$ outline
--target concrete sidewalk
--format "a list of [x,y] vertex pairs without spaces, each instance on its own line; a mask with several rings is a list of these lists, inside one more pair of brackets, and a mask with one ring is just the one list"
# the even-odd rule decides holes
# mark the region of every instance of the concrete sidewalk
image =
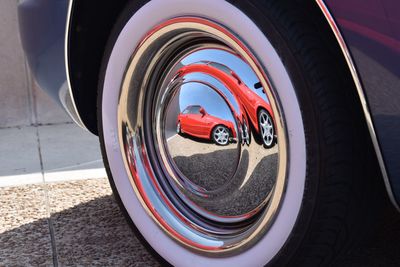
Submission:
[[10,186],[24,184],[33,184],[58,181],[78,179],[106,177],[101,156],[97,137],[82,129],[72,123],[58,123],[60,124],[13,127],[0,130],[0,186]]
[[13,127],[0,130],[0,186],[13,186],[23,184],[33,184],[50,182],[62,180],[69,180],[91,178],[101,178],[106,177],[101,156],[97,137],[85,131],[72,123],[59,123],[59,124]]
[[77,179],[105,177],[97,137],[77,127],[60,107],[36,85],[27,67],[19,35],[17,13],[17,0],[5,0],[0,2],[0,116],[0,186],[7,186],[30,183],[37,183],[54,181],[60,179]]

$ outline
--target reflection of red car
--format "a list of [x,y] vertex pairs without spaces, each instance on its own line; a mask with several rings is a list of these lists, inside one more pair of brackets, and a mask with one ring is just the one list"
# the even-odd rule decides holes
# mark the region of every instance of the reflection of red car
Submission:
[[206,62],[202,63],[198,63],[186,66],[180,70],[186,73],[197,72],[202,72],[210,75],[218,79],[226,85],[241,103],[245,110],[249,119],[257,132],[262,139],[263,142],[266,147],[272,147],[275,143],[275,127],[274,116],[270,104],[268,103],[261,97],[242,82],[237,74],[225,66],[214,62]]
[[221,145],[227,145],[232,138],[236,138],[236,132],[233,123],[229,121],[218,118],[207,113],[204,108],[198,105],[192,105],[187,107],[178,115],[177,124],[177,131],[179,134],[184,133],[188,134],[192,136],[207,139],[213,140],[216,144]]

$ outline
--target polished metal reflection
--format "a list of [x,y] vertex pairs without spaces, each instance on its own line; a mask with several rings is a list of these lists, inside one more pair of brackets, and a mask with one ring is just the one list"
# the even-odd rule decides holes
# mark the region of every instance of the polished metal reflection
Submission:
[[283,119],[266,75],[250,51],[245,49],[243,44],[225,29],[209,21],[197,18],[181,18],[171,20],[150,32],[131,59],[122,87],[118,110],[119,138],[127,172],[132,177],[132,185],[143,205],[162,229],[177,241],[199,252],[212,254],[233,253],[255,243],[271,225],[283,196],[287,168],[286,135],[283,125]]
[[[161,153],[164,165],[172,164],[167,177],[172,177],[172,183],[176,183],[177,193],[183,201],[199,214],[211,220],[227,223],[247,220],[253,216],[267,203],[274,186],[277,175],[277,158],[278,149],[274,132],[273,114],[268,99],[255,74],[247,64],[231,51],[208,44],[183,55],[166,76],[173,78],[169,83],[165,82],[161,87],[157,105],[159,114],[157,118],[155,131],[165,131],[157,134],[158,147],[166,146],[166,155]],[[199,58],[203,61],[196,62]]]

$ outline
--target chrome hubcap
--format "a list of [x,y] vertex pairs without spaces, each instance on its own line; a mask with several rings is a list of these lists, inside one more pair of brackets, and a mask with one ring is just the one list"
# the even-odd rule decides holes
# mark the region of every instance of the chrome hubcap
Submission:
[[[234,253],[254,243],[266,232],[278,210],[284,192],[286,171],[286,136],[282,123],[282,118],[265,73],[245,45],[226,29],[207,20],[196,18],[180,18],[167,21],[149,33],[133,55],[122,86],[118,112],[119,128],[119,138],[126,169],[132,180],[132,186],[148,213],[161,228],[174,239],[200,253]],[[271,148],[276,136],[278,143]],[[269,112],[257,113],[261,109]]]

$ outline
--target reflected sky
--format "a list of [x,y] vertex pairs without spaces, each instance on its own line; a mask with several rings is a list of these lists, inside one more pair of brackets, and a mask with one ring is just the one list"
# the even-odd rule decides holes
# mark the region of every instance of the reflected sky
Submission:
[[188,65],[194,63],[202,61],[225,62],[225,64],[237,74],[246,85],[249,88],[259,96],[265,101],[269,103],[268,99],[261,89],[254,89],[254,84],[260,81],[259,80],[256,75],[248,65],[240,58],[226,51],[218,49],[209,49],[205,50],[200,50],[189,55],[181,61],[184,65]]
[[232,114],[228,106],[223,98],[219,94],[209,87],[203,84],[199,83],[195,83],[196,87],[192,81],[181,86],[179,94],[179,107],[181,112],[187,107],[191,105],[199,105],[203,107],[210,115],[217,117],[221,119],[232,121]]

